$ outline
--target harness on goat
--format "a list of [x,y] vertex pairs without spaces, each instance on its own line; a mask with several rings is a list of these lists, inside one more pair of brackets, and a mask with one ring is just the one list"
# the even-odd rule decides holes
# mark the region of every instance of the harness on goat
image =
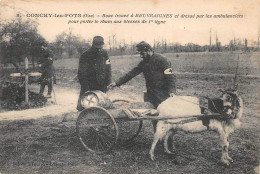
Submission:
[[[231,96],[232,100],[232,105],[231,107],[225,106],[223,104],[223,100],[220,98],[211,98],[204,96],[199,97],[200,100],[199,101],[200,104],[195,103],[181,98],[180,99],[196,105],[199,105],[201,109],[201,113],[204,114],[208,114],[207,110],[208,111],[211,113],[217,113],[223,116],[225,116],[224,118],[226,119],[227,117],[236,118],[236,114],[235,116],[231,115],[228,116],[225,111],[228,109],[232,109],[233,110],[237,103],[238,104],[239,104],[239,100],[237,94],[234,93],[234,92],[227,90],[228,91],[224,91],[223,94],[227,93],[228,94]],[[207,99],[207,101],[206,101],[202,99]]]
[[[231,96],[231,100],[232,105],[230,106],[224,106],[224,103],[222,99],[220,98],[216,98],[202,97],[208,100],[207,105],[207,107],[203,106],[202,110],[202,114],[205,114],[205,108],[211,112],[212,113],[218,113],[224,116],[226,117],[224,118],[234,118],[234,119],[238,116],[230,114],[226,114],[228,110],[229,109],[234,110],[235,106],[239,106],[240,107],[238,96],[236,94],[228,92],[224,92]],[[202,107],[201,104],[200,107]]]
[[[230,97],[228,102],[232,103],[231,104],[230,106],[224,106],[224,101],[220,98],[213,98],[213,99],[206,97],[201,97],[208,100],[207,105],[207,110],[211,112],[212,113],[216,113],[220,114],[220,115],[216,117],[216,115],[214,118],[206,116],[199,119],[202,120],[203,125],[209,128],[209,120],[211,119],[215,119],[223,121],[227,121],[231,119],[237,119],[237,115],[239,110],[239,107],[241,107],[238,96],[235,92],[234,94],[234,90],[225,90],[227,91],[223,91],[223,95],[228,94]],[[206,114],[205,111],[205,105],[204,107],[203,105],[202,114]],[[231,114],[227,114],[227,113],[229,109],[233,112]]]
[[[231,96],[231,106],[224,106],[224,101],[219,98],[215,99],[211,99],[207,97],[204,97],[208,99],[208,110],[215,113],[219,113],[221,117],[215,118],[221,120],[237,119],[238,115],[239,109],[241,106],[239,98],[235,91],[237,89],[237,85],[236,83],[239,65],[239,53],[238,55],[237,64],[234,79],[233,89],[222,91],[223,95],[226,94],[227,94]],[[208,129],[208,127],[210,118],[206,117],[202,119],[203,125],[207,126]],[[227,113],[229,109],[233,112],[231,114],[227,114]]]

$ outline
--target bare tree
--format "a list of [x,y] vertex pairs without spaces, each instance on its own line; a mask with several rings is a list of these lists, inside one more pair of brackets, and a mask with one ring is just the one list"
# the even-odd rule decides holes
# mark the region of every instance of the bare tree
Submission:
[[45,45],[47,47],[47,43],[45,39],[39,34],[38,33],[38,24],[36,21],[30,20],[24,20],[23,21],[21,17],[16,17],[16,18],[10,21],[5,23],[1,21],[0,36],[0,45],[1,45],[0,49],[1,49],[0,53],[5,63],[12,63],[18,71],[20,69],[19,68],[18,64],[23,61],[25,57],[28,57],[33,63],[33,67],[34,65],[35,59],[38,59],[41,55],[41,46]]

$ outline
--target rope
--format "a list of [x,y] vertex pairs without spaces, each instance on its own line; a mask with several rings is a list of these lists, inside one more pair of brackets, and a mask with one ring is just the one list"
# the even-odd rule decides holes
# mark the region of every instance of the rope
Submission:
[[[224,113],[220,111],[219,111],[215,105],[215,104],[212,99],[208,98],[210,97],[205,97],[205,96],[203,97],[211,101],[213,105],[215,110],[217,110],[218,113]],[[208,108],[207,108],[210,112],[215,113],[213,111]]]
[[239,65],[239,54],[238,52],[238,57],[236,70],[234,80],[233,89],[236,89],[236,83],[238,71]]
[[[209,109],[208,108],[204,106],[194,102],[181,98],[178,99],[180,99],[187,102],[197,105],[205,109]],[[204,98],[206,98],[205,96]]]

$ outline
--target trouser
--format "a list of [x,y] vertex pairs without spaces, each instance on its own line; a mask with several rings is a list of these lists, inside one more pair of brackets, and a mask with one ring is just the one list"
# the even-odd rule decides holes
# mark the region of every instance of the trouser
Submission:
[[[158,106],[162,101],[160,100],[152,94],[148,92],[144,94],[144,101],[149,102],[153,105],[156,110]],[[154,133],[156,130],[157,122],[159,121],[155,120],[152,120],[152,124],[154,129]]]
[[[162,103],[162,102],[167,99],[167,97],[166,95],[163,101],[163,97],[162,99],[158,99],[157,97],[150,93],[147,93],[145,99],[146,97],[146,101],[150,102],[154,107],[156,110],[158,106],[158,105]],[[154,128],[154,133],[156,132],[157,122],[159,121],[155,120],[152,120],[153,130]],[[169,137],[168,142],[168,146],[171,147],[172,147],[172,137]]]
[[53,88],[52,81],[44,81],[46,82],[41,82],[40,89],[40,94],[43,94],[46,84],[48,87],[48,95],[52,95],[51,94]]
[[81,105],[81,97],[85,92],[89,91],[89,87],[86,85],[81,85],[80,93],[79,96],[77,105],[77,109],[78,111],[82,111],[84,109]]

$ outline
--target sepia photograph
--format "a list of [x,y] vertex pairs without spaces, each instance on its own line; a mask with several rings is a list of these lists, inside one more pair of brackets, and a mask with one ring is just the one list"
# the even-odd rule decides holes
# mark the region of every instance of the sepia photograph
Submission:
[[260,174],[260,50],[259,46],[260,32],[260,0],[254,0],[138,0],[19,0],[0,0],[0,174],[57,173],[118,174],[220,174],[224,173],[237,174]]

